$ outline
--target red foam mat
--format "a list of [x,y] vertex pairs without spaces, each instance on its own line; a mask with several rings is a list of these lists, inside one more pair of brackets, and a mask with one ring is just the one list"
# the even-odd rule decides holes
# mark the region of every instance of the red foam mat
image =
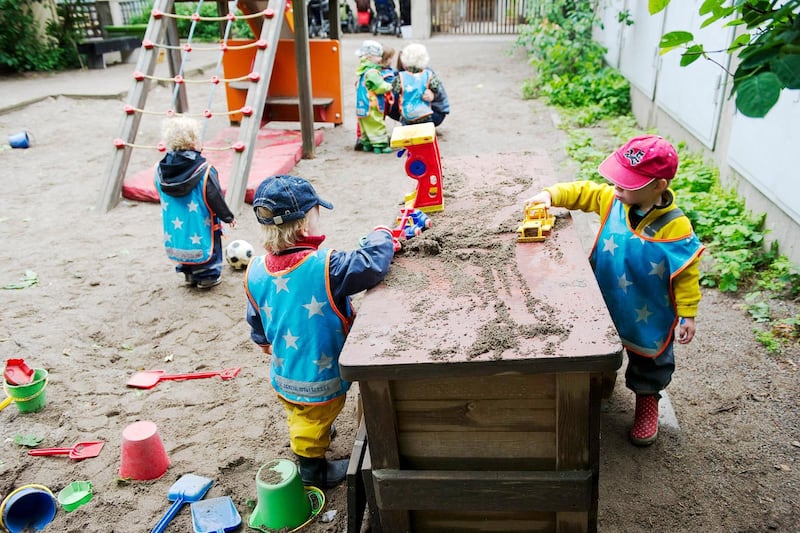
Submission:
[[[246,202],[251,203],[256,187],[269,175],[289,173],[302,156],[302,140],[300,131],[268,129],[259,129],[248,178],[245,197]],[[122,194],[124,198],[140,201],[159,202],[159,197],[154,184],[154,168],[153,166],[128,175],[123,181]],[[221,188],[226,192],[234,155],[233,150],[204,150],[203,154],[211,164],[218,169]],[[238,141],[239,127],[227,127],[217,137],[204,143],[205,148],[228,147]],[[316,146],[322,142],[323,134],[321,130],[316,130],[314,138]]]

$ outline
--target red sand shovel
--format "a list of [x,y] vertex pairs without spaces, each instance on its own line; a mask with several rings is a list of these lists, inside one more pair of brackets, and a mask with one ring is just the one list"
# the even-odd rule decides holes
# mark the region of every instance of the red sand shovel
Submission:
[[69,448],[39,448],[29,450],[28,454],[33,456],[69,455],[69,458],[79,460],[90,458],[97,457],[104,445],[104,441],[88,441],[84,442],[80,442]]
[[34,373],[34,369],[31,368],[25,363],[24,359],[7,359],[4,372],[4,378],[7,383],[14,386],[26,385],[31,383],[33,381]]
[[226,380],[234,378],[240,372],[241,368],[235,367],[217,371],[201,372],[182,374],[167,375],[164,370],[155,370],[138,372],[131,377],[127,383],[127,386],[141,388],[151,388],[158,384],[159,381],[166,380],[181,380],[207,378],[219,376],[221,379]]

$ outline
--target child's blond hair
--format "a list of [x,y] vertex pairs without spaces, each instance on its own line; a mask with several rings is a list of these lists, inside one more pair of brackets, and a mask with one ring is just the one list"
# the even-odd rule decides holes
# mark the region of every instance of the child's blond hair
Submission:
[[164,144],[169,151],[197,150],[200,144],[201,132],[201,127],[198,121],[190,117],[178,116],[162,121],[161,133]]
[[[263,246],[268,253],[276,253],[293,246],[306,228],[308,219],[305,217],[300,219],[286,222],[280,225],[270,224],[260,224],[262,230],[263,240]],[[269,209],[259,205],[255,210],[257,217],[266,218],[270,218],[274,217],[274,213]]]
[[417,43],[411,43],[404,48],[401,53],[402,59],[402,64],[405,69],[411,72],[419,72],[425,69],[429,64],[430,58],[426,48],[424,45]]

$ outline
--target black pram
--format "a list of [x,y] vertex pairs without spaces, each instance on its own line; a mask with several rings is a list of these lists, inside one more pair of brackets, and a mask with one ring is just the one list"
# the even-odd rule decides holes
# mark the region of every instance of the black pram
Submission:
[[401,21],[397,13],[393,0],[374,0],[375,12],[375,16],[371,24],[371,30],[374,35],[383,34],[393,34],[397,36],[401,36]]

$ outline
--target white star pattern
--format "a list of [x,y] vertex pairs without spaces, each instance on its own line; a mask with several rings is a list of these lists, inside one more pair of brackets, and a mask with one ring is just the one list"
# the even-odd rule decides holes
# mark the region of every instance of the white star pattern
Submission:
[[167,243],[171,242],[171,234],[167,233],[165,233],[164,236],[164,242]]
[[182,229],[183,221],[176,217],[172,222],[174,229]]
[[276,286],[276,293],[283,291],[289,292],[288,285],[289,278],[283,277],[278,277],[273,280]]
[[297,349],[296,341],[300,338],[292,335],[290,330],[287,330],[287,334],[283,336],[283,340],[284,339],[286,343],[286,347],[289,348],[291,347]]
[[196,201],[191,201],[187,206],[189,210],[189,212],[198,212],[199,206]]
[[618,287],[625,293],[627,293],[627,290],[628,286],[632,285],[633,283],[627,280],[627,276],[624,272],[622,275],[617,278],[618,283]]
[[614,241],[614,237],[608,237],[610,238],[604,240],[604,243],[603,252],[609,252],[613,257],[615,249],[619,247],[618,246]]
[[320,359],[314,360],[314,364],[318,365],[318,374],[323,372],[324,370],[333,368],[332,367],[333,358],[329,357],[322,352]]
[[201,237],[195,233],[190,238],[192,244],[196,245],[200,244],[201,240]]
[[162,210],[166,211],[168,207],[169,203],[167,202],[162,201]]
[[206,227],[210,227],[211,225],[211,219],[207,217],[204,220],[204,224]]
[[261,308],[266,316],[267,318],[271,318],[271,314],[272,308],[265,304],[265,305],[261,307]]
[[647,323],[648,319],[653,313],[649,311],[646,304],[643,307],[635,310],[637,316],[636,318],[636,322],[643,322]]
[[301,305],[308,310],[308,319],[315,315],[325,316],[323,315],[322,308],[325,304],[326,306],[326,302],[318,302],[312,294],[311,302],[308,304]]
[[281,358],[273,356],[273,366],[276,368],[280,368],[283,366],[283,362],[285,358]]
[[659,277],[659,279],[663,279],[665,271],[665,264],[663,260],[657,264],[650,261],[651,271],[647,274],[651,275],[655,275]]
[[645,239],[642,237],[634,233],[635,234],[632,234],[630,238],[631,240],[635,239],[639,241],[641,245],[645,243]]

